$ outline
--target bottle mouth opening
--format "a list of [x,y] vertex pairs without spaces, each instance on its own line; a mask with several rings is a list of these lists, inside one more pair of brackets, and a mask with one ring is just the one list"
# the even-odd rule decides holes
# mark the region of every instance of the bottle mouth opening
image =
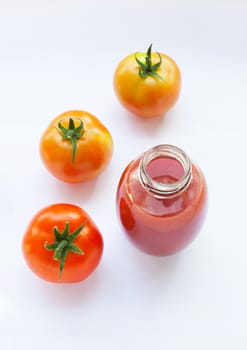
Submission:
[[164,144],[165,145],[159,145],[145,152],[141,160],[139,167],[139,176],[140,182],[144,189],[149,191],[159,198],[170,197],[185,190],[189,186],[192,175],[192,167],[190,159],[184,151],[176,146]]

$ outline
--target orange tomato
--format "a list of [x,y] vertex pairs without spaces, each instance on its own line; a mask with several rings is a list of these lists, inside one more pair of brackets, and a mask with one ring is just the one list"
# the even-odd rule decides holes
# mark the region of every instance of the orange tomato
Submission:
[[141,117],[149,118],[163,115],[170,109],[173,107],[179,97],[181,85],[181,74],[178,66],[172,58],[162,53],[153,53],[151,50],[152,46],[151,44],[146,53],[133,53],[124,58],[117,67],[114,74],[114,87],[116,95],[120,102],[128,111]]
[[40,145],[40,153],[42,161],[51,174],[62,181],[70,183],[77,183],[90,180],[98,176],[107,166],[111,159],[113,151],[113,141],[110,133],[104,125],[94,116],[86,111],[72,110],[59,115],[53,119],[41,138]]
[[58,203],[46,207],[39,211],[33,218],[28,226],[23,238],[22,245],[22,249],[25,260],[30,269],[38,276],[43,279],[50,282],[56,282],[69,283],[82,281],[90,275],[97,267],[101,259],[103,252],[103,240],[99,230],[86,212],[81,208],[72,204]]

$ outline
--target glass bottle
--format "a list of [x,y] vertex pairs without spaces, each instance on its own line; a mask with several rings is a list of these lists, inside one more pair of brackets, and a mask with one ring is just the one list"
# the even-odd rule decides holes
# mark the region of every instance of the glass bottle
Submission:
[[193,164],[185,152],[176,146],[163,144],[165,145],[159,145],[149,150],[131,162],[125,169],[120,179],[117,191],[116,201],[118,214],[122,225],[127,236],[132,243],[143,252],[153,255],[160,256],[165,256],[174,254],[187,246],[195,237],[198,233],[204,221],[206,209],[207,188],[204,176],[199,168]]

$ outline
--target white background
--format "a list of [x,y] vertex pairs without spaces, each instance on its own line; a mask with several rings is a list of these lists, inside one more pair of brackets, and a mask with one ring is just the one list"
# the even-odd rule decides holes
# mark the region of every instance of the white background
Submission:
[[[167,349],[171,350],[192,349],[247,349],[247,224],[246,189],[247,167],[247,99],[247,4],[246,0],[171,1],[163,0],[141,1],[133,0],[117,1],[49,0],[35,1],[0,0],[0,111],[1,115],[0,160],[1,239],[0,268],[0,349],[65,349],[77,346],[81,349]],[[183,148],[202,169],[207,179],[209,191],[209,208],[206,222],[198,238],[183,253],[167,258],[154,258],[139,252],[127,241],[119,225],[115,210],[115,192],[120,175],[130,160],[151,147],[161,143],[171,143]],[[105,243],[104,257],[97,271],[83,283],[71,285],[57,285],[44,282],[30,272],[22,257],[21,240],[30,219],[42,207],[55,202],[69,202],[82,206],[96,222],[102,233]],[[61,183],[51,176],[40,161],[38,149],[40,136],[52,118],[69,109],[84,109],[94,114],[109,128],[114,140],[114,155],[110,166],[96,181],[74,186]],[[116,100],[112,85],[112,78],[115,67],[124,56],[134,51],[145,51],[151,42],[154,49],[172,56],[181,68],[183,83],[179,103],[163,118],[142,120],[127,113]]]

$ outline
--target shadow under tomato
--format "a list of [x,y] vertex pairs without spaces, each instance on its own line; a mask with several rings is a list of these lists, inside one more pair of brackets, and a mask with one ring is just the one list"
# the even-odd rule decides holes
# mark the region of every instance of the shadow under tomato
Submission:
[[162,115],[148,118],[138,116],[128,111],[123,109],[120,111],[118,111],[118,113],[122,119],[126,118],[128,122],[128,123],[132,124],[135,128],[142,129],[145,131],[149,134],[155,134],[160,128],[163,124],[167,127],[169,127],[171,121],[175,118],[178,113],[179,115],[179,106],[173,107],[175,108],[172,108],[168,111]]
[[41,279],[39,279],[39,293],[41,293],[47,304],[50,304],[55,307],[60,307],[71,308],[81,306],[84,304],[88,304],[92,298],[97,297],[98,290],[100,289],[103,282],[101,267],[97,267],[99,268],[91,274],[88,278],[80,282],[76,283],[52,283],[44,281]]
[[92,196],[97,184],[98,178],[82,183],[71,184],[63,182],[59,180],[51,178],[50,182],[47,182],[47,189],[45,190],[48,190],[51,197],[56,198],[56,201],[60,202],[64,202],[83,203],[87,202]]
[[145,118],[137,116],[127,111],[123,111],[123,118],[124,118],[128,119],[128,123],[138,130],[142,130],[147,133],[152,135],[154,134],[160,129],[164,122],[166,115],[159,116],[151,118]]

